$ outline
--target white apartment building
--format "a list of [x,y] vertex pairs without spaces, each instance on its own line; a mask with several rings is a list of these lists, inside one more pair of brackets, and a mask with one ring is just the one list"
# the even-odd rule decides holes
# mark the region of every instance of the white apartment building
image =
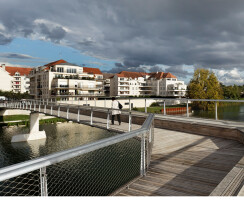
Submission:
[[5,66],[5,64],[2,64],[0,68],[0,78],[1,82],[0,86],[0,90],[7,91],[12,91],[16,93],[22,93],[29,92],[30,81],[28,77],[28,75],[32,69],[33,68],[27,68],[15,67]]
[[122,71],[121,73],[115,74],[113,78],[111,78],[110,89],[111,96],[146,96],[148,95],[152,96],[175,97],[181,97],[185,96],[187,87],[184,83],[184,81],[178,81],[176,77],[170,73],[157,72],[155,73],[133,72]]
[[47,98],[58,97],[63,100],[93,99],[103,95],[103,76],[101,72],[98,68],[94,68],[82,67],[69,63],[63,60],[59,60],[34,69],[30,72],[30,94],[34,96],[36,100],[37,99]]
[[186,95],[187,85],[184,84],[184,81],[178,81],[177,77],[171,74],[172,73],[157,72],[155,73],[150,73],[150,76],[147,81],[150,86],[151,84],[152,88],[152,94],[156,96],[171,97],[183,97]]
[[142,72],[132,72],[122,71],[121,73],[115,74],[113,78],[111,78],[110,86],[110,90],[111,96],[141,96],[150,95],[151,93],[151,86],[148,85],[146,80],[149,76],[149,74]]

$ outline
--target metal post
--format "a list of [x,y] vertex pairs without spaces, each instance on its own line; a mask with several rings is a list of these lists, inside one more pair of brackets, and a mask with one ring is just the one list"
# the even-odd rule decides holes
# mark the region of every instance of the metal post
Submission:
[[187,99],[187,117],[189,117],[189,101]]
[[45,103],[44,109],[44,113],[46,113],[46,105]]
[[41,109],[40,107],[41,105],[39,103],[39,113]]
[[42,167],[44,168],[40,168],[40,177],[41,191],[41,196],[48,196],[47,184],[47,180],[46,167]]
[[53,112],[53,105],[51,105],[51,116]]
[[48,106],[48,101],[49,101],[47,98],[46,103]]
[[69,118],[69,106],[68,104],[67,111],[67,116],[66,116],[68,120]]
[[109,123],[110,113],[110,109],[108,109],[107,118],[107,129],[109,129]]
[[92,126],[93,122],[93,108],[91,106],[91,119],[90,123]]
[[79,122],[80,120],[80,107],[78,106],[77,121]]
[[131,112],[131,99],[129,97],[129,109]]
[[58,106],[58,117],[60,117],[60,103]]
[[146,98],[145,101],[145,113],[147,113],[147,107]]
[[218,114],[217,101],[215,101],[215,120],[218,120]]
[[34,112],[36,109],[36,103],[34,101]]
[[132,115],[130,111],[129,114],[129,133],[132,129]]
[[140,174],[141,176],[145,176],[145,133],[141,135],[141,161]]
[[164,99],[164,115],[166,115],[166,101]]

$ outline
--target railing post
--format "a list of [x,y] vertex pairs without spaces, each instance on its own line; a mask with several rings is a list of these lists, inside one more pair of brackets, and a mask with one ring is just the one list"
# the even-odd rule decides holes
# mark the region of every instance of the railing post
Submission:
[[46,113],[46,103],[44,106],[44,113]]
[[145,113],[147,113],[147,102],[146,104],[147,99],[145,99]]
[[78,123],[80,120],[80,107],[78,106],[77,121]]
[[91,118],[90,123],[92,126],[93,122],[93,108],[91,106]]
[[129,97],[129,109],[131,112],[131,99]]
[[46,103],[48,105],[49,98],[48,100],[47,98]]
[[218,114],[217,101],[215,101],[215,120],[218,120]]
[[129,115],[129,132],[132,131],[132,115],[130,110]]
[[53,112],[53,105],[51,103],[51,116]]
[[58,109],[58,117],[60,117],[60,104],[59,102]]
[[40,168],[40,178],[41,192],[41,196],[48,196],[47,184],[47,180],[46,167],[42,167],[44,168]]
[[41,109],[40,107],[41,105],[39,103],[39,113]]
[[68,120],[69,118],[69,106],[68,104],[67,111],[67,115],[66,116]]
[[145,176],[145,166],[146,168],[145,163],[145,134],[144,132],[141,136],[141,161],[140,174],[141,176]]
[[108,109],[107,118],[107,129],[109,129],[109,123],[110,113],[110,109]]
[[187,117],[189,117],[189,101],[187,99]]
[[164,115],[166,115],[166,101],[164,99]]

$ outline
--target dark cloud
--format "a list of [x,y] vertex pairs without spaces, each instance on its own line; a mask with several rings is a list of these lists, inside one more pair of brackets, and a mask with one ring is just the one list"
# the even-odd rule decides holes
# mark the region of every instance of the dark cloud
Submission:
[[9,37],[7,37],[0,33],[0,45],[5,45],[10,43],[13,39]]
[[66,33],[66,31],[61,27],[55,26],[57,27],[51,28],[50,28],[46,25],[42,23],[42,24],[39,25],[41,30],[41,32],[44,36],[45,34],[46,39],[50,39],[52,41],[56,43],[59,43],[61,39],[63,39]]
[[35,59],[37,58],[28,55],[15,53],[0,53],[0,57],[4,58],[19,59]]
[[[233,1],[225,0],[206,0],[202,1],[190,0],[179,1],[177,0],[156,0],[152,1],[144,0],[126,0],[120,1],[106,0],[102,1],[98,0],[91,1],[87,0],[82,1],[76,0],[69,2],[62,0],[50,0],[37,1],[25,0],[19,1],[15,0],[1,1],[0,14],[0,22],[6,29],[5,35],[10,34],[11,38],[7,38],[0,34],[0,44],[6,44],[10,42],[13,37],[20,36],[28,37],[39,34],[48,40],[58,43],[65,39],[68,45],[77,49],[89,55],[109,59],[116,60],[123,64],[117,65],[110,71],[134,70],[132,71],[145,70],[141,65],[149,65],[153,67],[149,70],[156,69],[157,64],[161,64],[171,66],[168,70],[177,75],[183,77],[191,75],[182,68],[182,64],[198,66],[214,69],[221,69],[228,70],[236,68],[240,71],[244,69],[244,57],[242,52],[244,51],[244,11],[244,0],[238,0]],[[43,19],[43,22],[51,22],[49,23],[34,23],[38,19]],[[64,26],[70,30],[68,34]]]

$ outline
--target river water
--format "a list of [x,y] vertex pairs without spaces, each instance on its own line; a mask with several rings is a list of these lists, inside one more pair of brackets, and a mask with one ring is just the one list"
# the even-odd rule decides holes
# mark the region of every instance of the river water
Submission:
[[[218,119],[223,120],[237,121],[244,122],[244,104],[228,103],[228,104],[223,106],[219,106],[217,110],[218,114]],[[194,110],[196,111],[192,111],[191,115],[192,117],[209,118],[215,119],[215,111],[202,111]]]
[[[93,196],[97,195],[101,196],[109,194],[122,185],[139,175],[140,171],[140,142],[136,139],[130,139],[130,140],[101,149],[51,166],[47,168],[48,192],[49,196],[56,196],[60,195],[69,196]],[[29,160],[63,150],[93,142],[101,139],[117,135],[117,133],[80,124],[72,123],[63,123],[61,124],[49,124],[40,126],[40,130],[46,130],[47,139],[29,142],[11,143],[12,136],[18,133],[28,133],[30,128],[24,127],[16,127],[4,128],[0,127],[0,168]],[[39,169],[35,171],[0,183],[0,196],[11,195],[40,195]]]

